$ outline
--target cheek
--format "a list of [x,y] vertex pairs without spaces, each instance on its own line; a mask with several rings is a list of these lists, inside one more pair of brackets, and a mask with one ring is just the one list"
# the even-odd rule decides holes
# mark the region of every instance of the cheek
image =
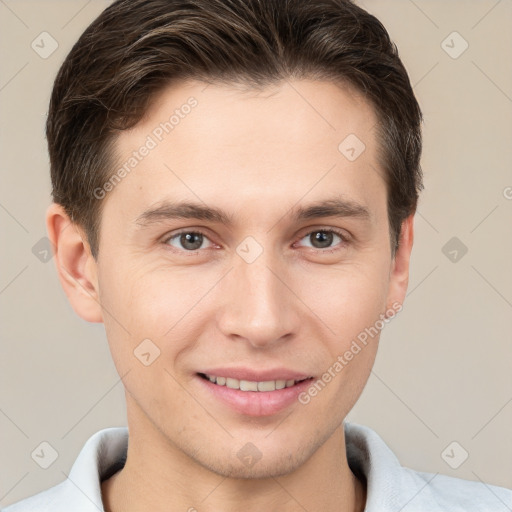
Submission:
[[[194,349],[194,340],[201,339],[201,331],[216,315],[215,309],[220,304],[229,309],[230,283],[228,276],[218,288],[219,277],[226,271],[204,265],[178,268],[160,267],[156,264],[132,265],[126,260],[112,258],[115,264],[103,266],[99,269],[100,300],[109,313],[105,313],[105,328],[116,361],[126,360],[123,366],[133,362],[133,350],[145,339],[152,340],[170,363],[183,353]],[[385,308],[388,280],[387,262],[376,254],[364,254],[358,262],[348,262],[341,265],[290,265],[282,277],[293,292],[283,288],[283,296],[277,299],[300,313],[301,323],[294,327],[301,338],[314,336],[322,347],[320,351],[327,361],[345,352],[350,344],[364,329],[372,326]]]
[[163,406],[164,396],[172,396],[175,403],[185,407],[187,398],[173,377],[175,373],[172,362],[194,345],[189,341],[195,338],[189,327],[186,314],[193,306],[192,297],[177,288],[170,272],[162,272],[147,268],[124,270],[118,264],[115,268],[105,269],[101,277],[102,288],[101,299],[104,309],[110,312],[105,314],[105,329],[113,361],[127,391],[138,403],[155,410],[157,415]]
[[[389,275],[388,262],[381,258],[368,264],[356,264],[336,269],[332,268],[320,275],[306,274],[302,279],[302,293],[307,299],[307,304],[322,321],[316,320],[316,324],[323,332],[315,335],[321,339],[323,352],[323,373],[317,386],[310,388],[311,395],[304,397],[304,403],[314,399],[316,411],[320,414],[331,415],[338,410],[332,422],[340,421],[349,411],[357,400],[363,390],[371,371],[377,351],[380,332],[384,324],[380,316],[385,312]],[[310,321],[314,321],[314,315],[309,315]]]
[[356,336],[362,330],[373,325],[379,317],[385,310],[389,281],[389,274],[385,262],[379,265],[375,263],[368,265],[351,264],[343,267],[322,269],[303,274],[297,287],[300,291],[299,295],[310,310],[318,315],[330,332],[330,339],[334,336],[340,349],[349,340]]
[[353,278],[340,279],[335,285],[329,285],[328,294],[324,296],[324,305],[319,315],[324,323],[330,328],[323,330],[322,340],[323,356],[322,372],[314,382],[299,399],[299,402],[314,411],[314,417],[327,418],[332,428],[337,427],[347,415],[359,398],[367,382],[376,357],[382,321],[379,316],[385,311],[386,286],[383,282],[379,283],[372,279],[353,276]]
[[136,268],[127,266],[123,272],[120,265],[105,276],[103,302],[113,314],[105,323],[109,342],[118,359],[123,358],[129,361],[134,349],[144,340],[149,339],[157,346],[163,356],[160,360],[172,361],[182,352],[192,349],[202,323],[197,317],[201,299],[216,281],[217,277],[205,275],[190,269],[180,270],[147,266]]

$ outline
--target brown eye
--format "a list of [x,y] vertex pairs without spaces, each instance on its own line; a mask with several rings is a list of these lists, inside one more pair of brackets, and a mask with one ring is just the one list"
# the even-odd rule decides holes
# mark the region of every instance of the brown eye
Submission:
[[173,235],[169,237],[165,241],[165,243],[179,250],[190,251],[195,251],[200,249],[204,241],[209,239],[203,233],[194,231],[184,231]]
[[[324,229],[318,230],[318,229],[307,234],[301,239],[310,241],[310,247],[318,250],[321,252],[331,252],[337,249],[336,245],[341,246],[345,245],[346,240],[345,236],[337,230],[333,229]],[[340,240],[336,243],[336,239]],[[333,244],[335,244],[334,249]]]
[[317,232],[310,234],[310,240],[312,241],[312,245],[316,248],[322,248],[329,247],[332,243],[335,235],[332,232],[318,231]]

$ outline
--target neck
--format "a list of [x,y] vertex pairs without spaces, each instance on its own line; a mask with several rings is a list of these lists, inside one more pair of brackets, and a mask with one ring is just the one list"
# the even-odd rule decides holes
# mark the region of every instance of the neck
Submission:
[[250,479],[231,478],[216,474],[198,463],[180,450],[145,417],[140,409],[138,415],[128,413],[129,435],[127,458],[124,468],[102,484],[101,489],[105,512],[133,512],[141,510],[207,512],[237,512],[241,509],[248,512],[268,511],[295,512],[306,510],[321,510],[327,512],[363,512],[366,499],[365,483],[360,482],[353,474],[347,463],[344,431],[342,426],[300,467],[288,474],[277,477]]

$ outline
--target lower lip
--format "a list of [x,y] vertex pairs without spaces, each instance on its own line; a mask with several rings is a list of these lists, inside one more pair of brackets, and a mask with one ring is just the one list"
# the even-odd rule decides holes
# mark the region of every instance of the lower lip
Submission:
[[298,401],[298,395],[309,387],[313,379],[306,380],[287,388],[273,391],[262,392],[248,391],[242,391],[238,389],[233,389],[215,384],[197,375],[200,382],[213,396],[239,413],[250,416],[269,416],[278,413]]

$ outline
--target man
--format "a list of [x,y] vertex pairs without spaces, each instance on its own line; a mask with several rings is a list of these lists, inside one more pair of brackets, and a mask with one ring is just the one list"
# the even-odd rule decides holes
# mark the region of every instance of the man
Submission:
[[123,0],[113,3],[83,34],[62,66],[54,85],[47,126],[54,200],[46,215],[61,284],[78,316],[90,322],[104,322],[111,353],[126,390],[128,429],[105,429],[87,441],[66,482],[12,506],[5,511],[267,511],[501,511],[512,505],[511,490],[403,468],[377,434],[365,427],[343,422],[364,388],[375,360],[381,328],[400,312],[407,288],[415,209],[421,185],[421,112],[393,43],[378,20],[347,0],[175,0]]

